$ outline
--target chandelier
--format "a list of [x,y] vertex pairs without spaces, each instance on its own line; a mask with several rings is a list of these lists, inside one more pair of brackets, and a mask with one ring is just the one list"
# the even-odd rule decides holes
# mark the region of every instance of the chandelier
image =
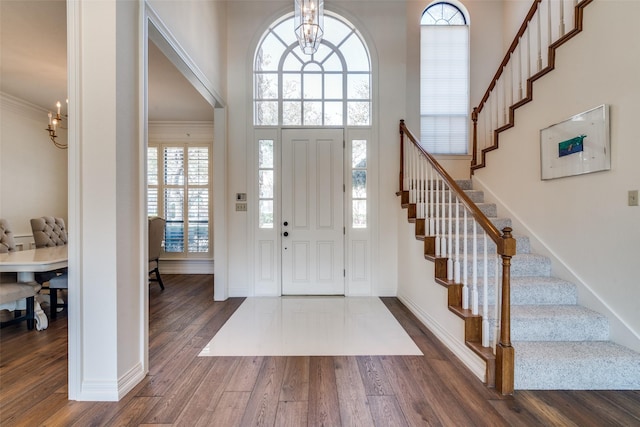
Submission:
[[62,143],[56,140],[57,136],[56,130],[61,126],[63,118],[61,115],[61,103],[58,101],[56,104],[57,112],[55,116],[50,112],[48,114],[48,127],[44,130],[48,130],[49,135],[52,142],[57,148],[64,149],[68,148],[67,143]]
[[294,0],[295,10],[294,23],[295,33],[301,48],[305,54],[310,55],[316,52],[322,39],[324,24],[324,15],[323,6],[324,0]]

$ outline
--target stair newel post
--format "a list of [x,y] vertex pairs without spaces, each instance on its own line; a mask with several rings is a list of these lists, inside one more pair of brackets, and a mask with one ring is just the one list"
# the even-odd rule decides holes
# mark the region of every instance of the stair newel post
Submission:
[[399,187],[399,191],[402,193],[404,190],[404,163],[405,159],[404,152],[404,133],[403,129],[404,125],[404,120],[400,120],[399,132],[400,134],[400,158]]
[[512,229],[506,226],[503,230],[502,243],[499,252],[502,258],[502,278],[501,319],[500,340],[496,348],[496,386],[501,394],[512,394],[514,390],[514,349],[511,344],[510,337],[510,280],[511,258],[515,255],[516,243],[511,233]]

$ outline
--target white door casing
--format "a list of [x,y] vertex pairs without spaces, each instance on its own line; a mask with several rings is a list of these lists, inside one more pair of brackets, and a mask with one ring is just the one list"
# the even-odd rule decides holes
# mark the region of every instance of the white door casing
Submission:
[[282,271],[282,295],[345,295],[344,258],[344,187],[343,178],[344,138],[342,129],[287,129],[282,131],[282,214],[280,227],[281,231]]

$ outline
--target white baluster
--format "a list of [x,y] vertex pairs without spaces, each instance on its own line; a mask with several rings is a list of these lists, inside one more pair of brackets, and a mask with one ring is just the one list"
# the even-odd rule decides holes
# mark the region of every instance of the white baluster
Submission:
[[483,286],[483,311],[482,318],[483,316],[482,327],[482,347],[489,347],[489,330],[488,307],[488,252],[487,235],[486,231],[483,233],[484,237],[483,245],[484,243],[484,252],[483,269],[484,273]]
[[435,202],[434,199],[434,172],[433,168],[429,163],[429,202],[428,200],[429,206],[429,236],[435,236],[434,217],[433,207]]
[[419,216],[420,220],[425,218],[425,199],[424,201],[425,195],[425,176],[424,178],[425,171],[425,167],[426,159],[422,155],[419,170],[420,170],[419,177],[419,199],[420,203]]
[[467,243],[468,235],[468,224],[467,209],[468,208],[464,207],[464,215],[463,228],[464,232],[463,245],[463,278],[462,301],[462,309],[469,309],[469,302],[468,269],[468,247]]
[[[441,206],[439,202],[439,189],[437,186],[434,192],[435,196],[435,211],[436,215],[435,222],[435,256],[438,257],[441,255],[441,250],[440,243],[441,243],[439,235],[440,231],[440,224],[439,219],[441,212]],[[436,174],[436,180],[435,184],[438,186],[439,182],[438,176]]]
[[499,340],[501,322],[500,321],[501,300],[500,271],[500,256],[496,254],[495,261],[495,287],[494,316],[495,322],[493,345],[494,350]]
[[518,43],[517,49],[518,55],[518,95],[520,101],[524,98],[523,86],[522,63],[522,56],[521,41],[521,37]]
[[560,12],[559,21],[559,34],[558,38],[561,38],[565,33],[564,9],[564,0],[559,0],[559,14]]
[[454,282],[459,284],[461,282],[460,271],[460,233],[459,229],[460,223],[459,225],[460,220],[459,209],[460,204],[458,198],[456,198],[456,210],[455,221],[456,225],[455,234],[456,248],[455,253],[454,276]]
[[415,203],[415,178],[414,174],[415,160],[415,148],[412,144],[412,153],[410,161],[410,184],[409,203],[411,204]]
[[472,299],[471,303],[472,307],[472,314],[477,315],[478,313],[478,299],[479,297],[477,285],[478,278],[477,265],[478,260],[477,251],[477,223],[474,218],[473,227],[473,247],[472,282]]
[[539,72],[542,68],[542,36],[541,19],[542,15],[541,8],[542,5],[540,3],[535,17],[537,25],[537,71]]
[[553,43],[552,28],[552,15],[551,8],[552,10],[551,0],[547,0],[548,23],[548,46],[549,46]]
[[526,39],[527,41],[526,46],[526,50],[527,56],[526,54],[527,61],[526,66],[527,74],[527,79],[532,76],[531,67],[531,40],[530,21],[527,25],[526,34]]
[[452,203],[453,193],[450,188],[448,194],[449,198],[449,202],[448,207],[449,211],[448,236],[448,249],[447,272],[447,280],[452,281],[454,277],[453,267],[452,240],[452,217],[453,219],[452,210]]
[[446,219],[445,211],[446,205],[446,197],[445,199],[446,190],[444,181],[442,181],[442,200],[441,231],[442,236],[441,239],[441,256],[443,257],[447,256],[447,242],[446,227],[445,223]]

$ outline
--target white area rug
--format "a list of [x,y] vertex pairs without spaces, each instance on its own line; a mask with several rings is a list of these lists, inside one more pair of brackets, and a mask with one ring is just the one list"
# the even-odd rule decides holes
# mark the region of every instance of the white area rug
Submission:
[[422,355],[422,353],[379,298],[373,297],[288,297],[266,298],[247,298],[203,350],[199,356],[252,356],[357,355]]

